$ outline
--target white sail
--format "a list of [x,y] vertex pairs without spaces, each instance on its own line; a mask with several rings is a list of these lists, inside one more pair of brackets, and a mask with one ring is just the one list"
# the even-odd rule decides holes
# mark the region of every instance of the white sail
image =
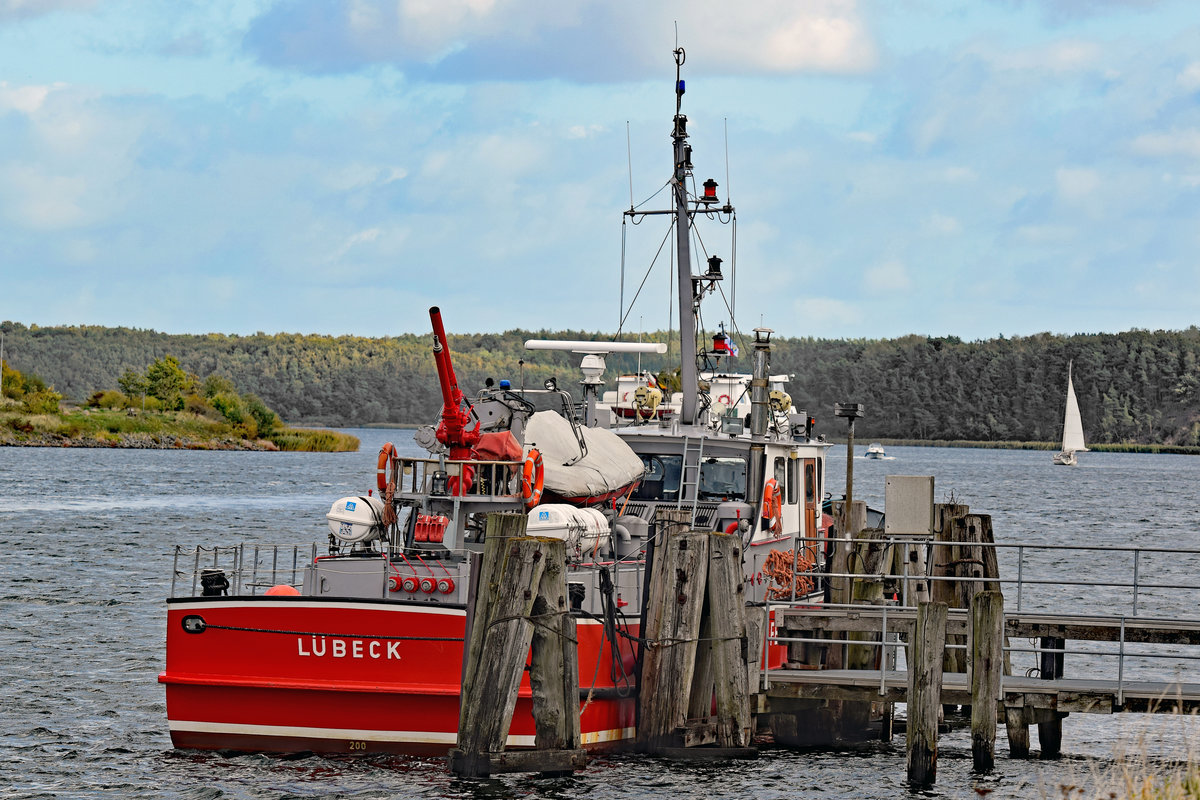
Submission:
[[1070,366],[1069,365],[1066,404],[1065,410],[1062,448],[1063,452],[1081,451],[1087,452],[1079,407],[1073,385]]

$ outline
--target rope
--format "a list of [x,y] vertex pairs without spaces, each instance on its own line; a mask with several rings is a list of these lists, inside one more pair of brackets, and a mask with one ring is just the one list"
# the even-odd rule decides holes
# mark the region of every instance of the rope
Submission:
[[281,630],[219,625],[204,623],[204,629],[226,630],[230,631],[320,637],[331,637],[353,639],[399,640],[414,641],[436,641],[459,642],[463,641],[461,637],[402,636],[374,634],[352,634],[321,632]]
[[762,574],[770,578],[778,586],[769,588],[770,599],[784,599],[793,596],[801,596],[813,590],[813,581],[808,575],[793,573],[793,560],[801,571],[809,571],[815,563],[805,547],[803,555],[794,554],[793,550],[784,551],[772,549],[762,565]]

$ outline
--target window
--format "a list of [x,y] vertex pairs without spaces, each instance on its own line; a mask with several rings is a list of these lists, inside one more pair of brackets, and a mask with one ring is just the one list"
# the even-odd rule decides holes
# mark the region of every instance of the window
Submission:
[[700,470],[699,500],[744,500],[747,475],[747,461],[742,458],[719,458],[712,457],[703,459]]
[[798,493],[799,479],[798,468],[799,460],[795,458],[788,458],[787,504],[794,505],[798,502]]
[[641,458],[644,464],[645,472],[641,484],[632,498],[636,500],[677,500],[679,496],[679,486],[682,467],[682,455],[650,455],[642,454]]

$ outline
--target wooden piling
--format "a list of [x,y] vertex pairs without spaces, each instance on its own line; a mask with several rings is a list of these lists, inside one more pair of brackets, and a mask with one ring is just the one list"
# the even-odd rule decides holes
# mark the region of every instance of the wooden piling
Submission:
[[657,542],[646,612],[646,627],[642,629],[646,642],[639,693],[638,747],[645,752],[655,752],[683,745],[680,732],[685,727],[695,675],[695,664],[706,589],[709,533],[688,531],[690,512],[679,509],[660,509],[656,516]]
[[711,633],[710,649],[716,712],[717,742],[721,748],[744,748],[749,746],[751,735],[749,680],[746,667],[748,642],[742,566],[742,544],[739,535],[709,534],[709,556],[707,590],[709,629]]
[[923,786],[932,784],[936,780],[938,721],[942,684],[942,665],[948,606],[944,603],[926,603],[918,605],[914,630],[910,644],[910,657],[908,673],[908,724],[906,738],[908,780],[911,784]]
[[[564,542],[556,539],[523,536],[528,518],[522,514],[493,514],[488,517],[484,553],[479,572],[463,672],[457,747],[449,752],[450,770],[470,778],[511,771],[533,771],[559,774],[586,766],[586,754],[580,747],[578,673],[573,622],[566,599]],[[537,750],[517,753],[504,752],[525,664],[532,646],[533,652],[530,666]],[[537,637],[532,616],[538,616]]]
[[994,752],[1004,660],[1003,647],[1003,598],[1000,592],[990,590],[977,593],[972,600],[971,657],[971,719],[973,764],[976,771],[989,771],[994,768],[995,759]]

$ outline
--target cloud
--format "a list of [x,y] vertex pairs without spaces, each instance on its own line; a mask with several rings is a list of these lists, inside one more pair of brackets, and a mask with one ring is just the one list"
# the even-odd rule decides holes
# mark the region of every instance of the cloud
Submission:
[[831,326],[839,328],[844,327],[848,320],[855,320],[860,312],[854,305],[836,298],[824,297],[811,297],[797,300],[794,304],[798,326],[802,330],[812,330]]
[[1070,168],[1059,168],[1055,175],[1057,188],[1060,196],[1070,202],[1078,202],[1090,199],[1100,186],[1099,174],[1094,170],[1090,169]]
[[959,233],[962,228],[961,224],[958,219],[951,216],[941,214],[935,212],[928,217],[925,226],[927,230],[936,235],[951,235]]
[[0,23],[31,18],[50,14],[60,11],[80,11],[87,10],[96,5],[96,0],[0,0]]
[[864,274],[864,287],[868,292],[879,294],[907,290],[912,285],[906,267],[902,262],[893,259],[886,261],[868,269]]
[[7,81],[0,81],[0,111],[13,110],[29,115],[39,110],[54,87],[33,85],[27,86],[11,86]]
[[1200,62],[1192,62],[1178,75],[1176,82],[1181,88],[1188,92],[1194,92],[1200,89]]
[[1100,17],[1129,10],[1136,11],[1150,10],[1161,4],[1161,0],[993,0],[1000,5],[1011,6],[1029,6],[1040,7],[1046,20],[1056,24],[1062,24],[1093,17]]
[[326,0],[285,0],[252,21],[243,45],[264,64],[314,73],[354,71],[372,64],[391,64],[420,77],[444,81],[567,79],[586,82],[620,81],[661,74],[678,20],[680,42],[689,52],[705,54],[699,71],[739,74],[786,74],[802,72],[859,73],[872,69],[878,59],[876,47],[855,0],[811,0],[801,5],[785,0],[767,0],[750,5],[731,5],[721,0],[676,0],[648,5],[637,0],[586,0],[570,3],[548,0],[362,0],[340,3]]
[[970,51],[997,69],[1009,71],[1063,74],[1092,70],[1104,62],[1105,50],[1099,43],[1076,39],[1062,39],[1041,46],[1025,48],[999,48],[992,44],[974,46]]
[[1166,157],[1177,156],[1200,157],[1200,130],[1199,129],[1173,130],[1167,133],[1158,133],[1144,134],[1135,138],[1132,144],[1133,150],[1140,155],[1155,157]]

